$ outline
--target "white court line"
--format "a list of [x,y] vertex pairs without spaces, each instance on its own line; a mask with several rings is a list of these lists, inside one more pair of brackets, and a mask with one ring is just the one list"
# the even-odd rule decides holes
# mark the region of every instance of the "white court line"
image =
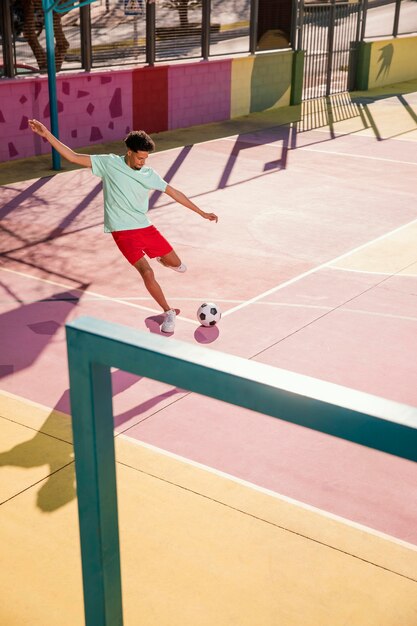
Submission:
[[[308,504],[255,484],[222,471],[174,453],[136,439],[122,433],[116,435],[116,439],[121,438],[126,440],[138,447],[142,447],[156,453],[204,471],[224,479],[228,480],[257,492],[285,502],[307,511],[315,513],[321,516],[375,536],[412,550],[417,552],[417,546],[362,524],[353,521]],[[138,470],[147,473],[145,470],[129,466],[134,470]],[[163,476],[158,478],[164,480]],[[188,488],[185,484],[183,488]],[[291,527],[287,529],[291,532]],[[211,497],[201,493],[207,497]]]
[[417,317],[408,316],[400,315],[370,311],[363,310],[359,309],[355,309],[346,307],[345,309],[342,309],[342,312],[349,312],[364,315],[376,317],[381,317],[385,318],[394,319],[406,321],[417,322]]
[[326,268],[351,255],[373,244],[407,228],[416,223],[417,223],[417,218],[395,229],[361,245],[339,256],[286,281],[275,287],[262,293],[247,301],[228,310],[223,314],[223,318],[265,297],[301,280],[306,277],[311,275],[322,269]]
[[[329,306],[305,304],[284,303],[276,302],[266,302],[268,301],[256,303],[262,306],[272,306],[285,308],[291,308],[310,309],[330,312],[334,311],[334,306]],[[343,312],[348,312],[379,317],[393,318],[396,319],[417,322],[417,317],[393,314],[357,309],[345,307],[340,310]]]
[[[251,143],[252,147],[275,147],[273,148],[282,147],[278,144],[282,144],[284,140],[284,138],[279,138],[272,142],[254,142],[250,142],[249,139],[246,143]],[[239,135],[235,137],[233,136],[229,137],[219,138],[219,139],[215,141],[232,141],[235,143],[238,139],[243,143],[245,143],[243,139],[239,139]],[[290,149],[288,150],[293,150],[298,149],[296,148],[294,149]],[[209,143],[211,142],[206,142]]]
[[[87,291],[47,279],[45,279],[28,274],[2,267],[0,267],[0,270],[21,276],[25,278],[36,280],[64,288],[69,291],[77,291],[87,295],[93,295],[99,300],[103,300],[113,302],[127,306],[154,313],[155,314],[162,314],[162,312],[158,310],[131,302],[109,296],[105,296],[99,293],[89,290]],[[200,325],[197,321],[191,320],[187,318],[177,315],[177,319],[190,323],[196,326]]]
[[[194,301],[202,303],[208,301],[212,302],[212,299],[207,299],[207,297],[175,297],[175,301],[182,301],[191,302],[189,301],[195,302]],[[222,299],[215,297],[214,299],[216,303],[240,303],[244,301],[240,299]],[[131,297],[123,297],[119,300],[125,300],[129,301],[138,300],[148,300],[151,298],[144,296],[146,297]]]
[[417,166],[417,162],[411,162],[393,159],[356,154],[341,152],[334,151],[320,150],[312,148],[300,146],[293,150],[300,150],[313,152],[323,154],[342,156],[346,157],[367,159],[388,162],[400,164],[404,164],[408,165]]
[[[355,273],[376,275],[387,276],[396,277],[394,278],[401,277],[408,277],[417,278],[417,273],[398,273],[398,270],[394,272],[393,271],[389,272],[385,272],[366,270],[334,266],[335,267],[330,267],[330,269],[338,271],[350,272]],[[417,258],[416,263],[417,265]]]
[[[289,151],[294,152],[301,150],[324,154],[343,156],[366,159],[382,161],[401,164],[405,164],[410,165],[417,166],[417,162],[411,162],[394,159],[385,158],[381,157],[377,157],[366,155],[355,154],[344,152],[332,151],[326,150],[322,150],[311,148],[307,145],[308,146],[297,146],[293,148],[288,148]],[[278,139],[273,143],[256,143],[252,145],[255,146],[276,147],[274,148],[280,147],[279,144],[283,142],[283,139]],[[228,141],[234,141],[234,138],[223,138],[223,140]],[[347,136],[349,135],[343,134],[341,136]]]

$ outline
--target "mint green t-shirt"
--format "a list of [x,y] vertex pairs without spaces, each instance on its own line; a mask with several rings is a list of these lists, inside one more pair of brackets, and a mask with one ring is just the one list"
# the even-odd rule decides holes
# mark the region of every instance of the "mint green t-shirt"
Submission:
[[145,166],[138,170],[131,169],[124,161],[124,157],[113,154],[106,155],[91,155],[92,173],[103,179],[104,207],[104,231],[109,232],[149,227],[151,223],[147,216],[149,205],[149,190],[166,191],[167,183],[151,167]]

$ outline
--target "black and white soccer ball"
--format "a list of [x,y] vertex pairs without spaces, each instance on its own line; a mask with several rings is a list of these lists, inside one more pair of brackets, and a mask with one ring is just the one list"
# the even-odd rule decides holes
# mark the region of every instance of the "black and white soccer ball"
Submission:
[[197,318],[200,323],[204,326],[208,327],[213,326],[217,324],[221,318],[221,312],[219,308],[216,304],[212,303],[203,303],[199,308],[197,312]]

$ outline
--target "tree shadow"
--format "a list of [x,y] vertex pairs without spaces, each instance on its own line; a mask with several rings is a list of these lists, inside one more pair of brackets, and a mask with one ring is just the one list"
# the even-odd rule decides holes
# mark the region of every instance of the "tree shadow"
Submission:
[[[3,205],[0,210],[0,218],[3,219],[10,213],[15,210],[19,205],[23,203],[28,199],[32,197],[34,193],[44,186],[50,181],[51,177],[47,177],[45,178],[39,179],[32,183],[22,191],[19,191],[18,196],[14,197]],[[12,191],[15,191],[14,187]]]
[[377,81],[380,77],[385,78],[389,74],[391,66],[394,53],[394,48],[393,44],[388,44],[379,49],[380,55],[378,59],[378,62],[380,65],[378,73],[376,79]]
[[56,293],[49,298],[41,299],[28,304],[22,304],[18,307],[0,315],[0,343],[2,347],[0,359],[0,378],[28,368],[35,362],[51,340],[64,325],[68,317],[78,304],[88,285],[81,285],[75,289]]
[[[41,485],[37,493],[36,502],[37,507],[45,513],[50,513],[64,506],[76,498],[76,486],[74,464],[74,455],[69,426],[70,403],[69,394],[69,388],[62,395],[40,428],[32,438],[18,444],[9,450],[0,452],[0,467],[18,467],[26,469],[47,466],[46,476],[38,481]],[[135,417],[139,417],[168,398],[184,392],[180,389],[173,388],[146,401],[114,417],[114,425],[118,427]],[[112,371],[112,384],[113,396],[121,393],[141,381],[141,377],[132,374],[121,370]],[[130,428],[143,420],[138,419]],[[35,483],[27,486],[24,490],[34,486]]]

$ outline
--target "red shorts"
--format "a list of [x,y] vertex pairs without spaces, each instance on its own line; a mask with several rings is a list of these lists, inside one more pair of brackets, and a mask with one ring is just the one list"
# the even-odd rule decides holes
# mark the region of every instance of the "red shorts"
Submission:
[[160,233],[154,225],[148,227],[130,230],[116,231],[111,233],[117,246],[128,261],[133,265],[146,254],[149,258],[153,258],[165,255],[172,251],[172,247],[164,237]]

